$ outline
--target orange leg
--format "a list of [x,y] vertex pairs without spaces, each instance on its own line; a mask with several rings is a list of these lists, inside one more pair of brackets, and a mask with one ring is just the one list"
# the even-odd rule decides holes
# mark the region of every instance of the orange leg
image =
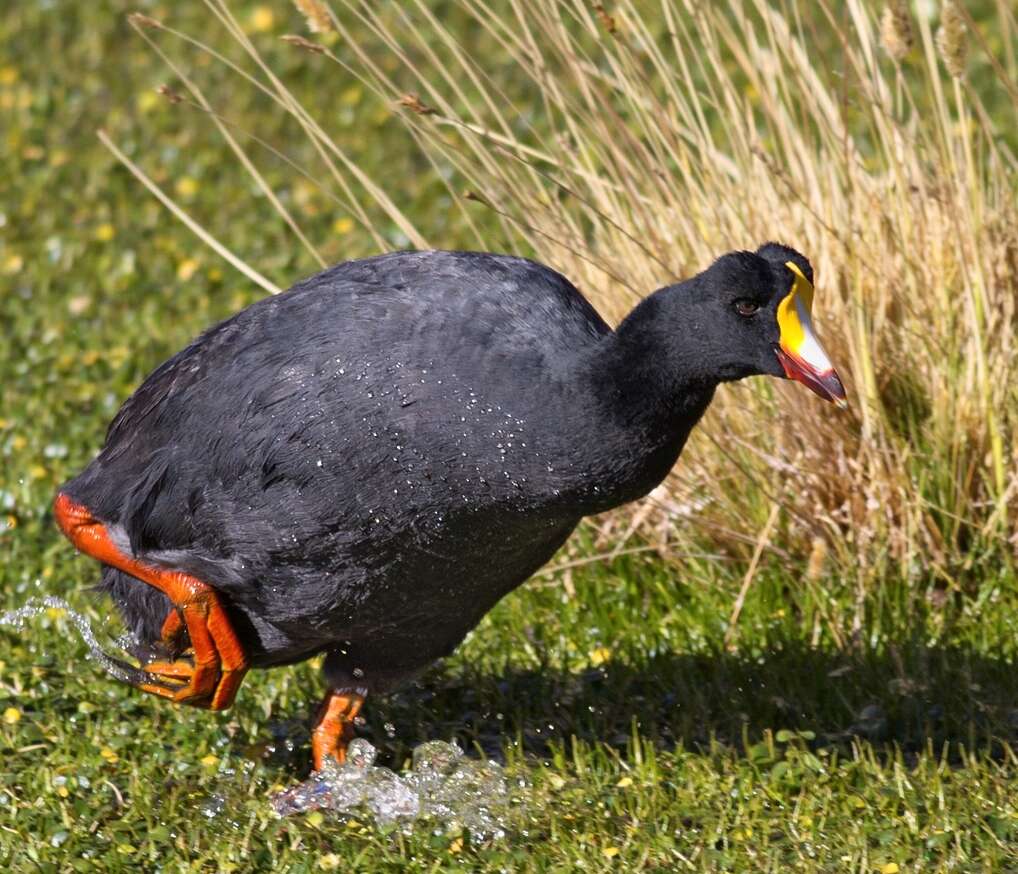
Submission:
[[168,612],[161,629],[159,647],[156,651],[161,651],[162,658],[149,658],[149,667],[155,665],[157,669],[149,672],[158,673],[164,678],[171,676],[187,679],[193,672],[194,651],[189,642],[187,630],[181,611],[174,606]]
[[331,689],[326,695],[318,711],[312,731],[312,742],[313,764],[315,770],[322,770],[326,756],[332,755],[341,765],[345,761],[347,745],[354,736],[353,724],[364,702],[364,696],[353,692],[338,692]]
[[161,628],[161,641],[172,654],[181,650],[186,629],[180,612],[174,606],[167,615]]
[[156,676],[160,683],[139,683],[138,687],[153,694],[213,710],[225,709],[231,705],[247,668],[247,657],[214,590],[206,584],[187,574],[147,564],[122,552],[112,540],[104,524],[95,518],[87,508],[74,502],[64,494],[58,494],[54,506],[57,521],[64,533],[78,550],[163,591],[174,605],[162,628],[163,639],[179,645],[185,627],[194,651],[193,663],[183,659],[171,662],[154,662],[144,666],[145,671]]

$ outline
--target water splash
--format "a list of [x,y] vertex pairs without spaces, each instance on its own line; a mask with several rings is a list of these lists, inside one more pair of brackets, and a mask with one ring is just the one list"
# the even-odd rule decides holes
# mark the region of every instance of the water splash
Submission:
[[[434,820],[444,831],[468,830],[473,839],[484,842],[506,837],[514,797],[503,769],[494,762],[469,759],[457,746],[440,741],[427,742],[413,749],[411,769],[402,775],[374,764],[378,751],[365,739],[354,739],[349,745],[346,763],[341,766],[330,758],[322,770],[311,775],[306,781],[272,798],[273,809],[282,816],[319,809],[334,811],[339,814],[368,813],[382,826],[397,825],[407,831],[419,817]],[[66,600],[53,596],[30,599],[24,606],[0,614],[0,626],[23,631],[32,618],[57,610],[75,627],[89,651],[89,657],[116,679],[132,685],[153,680],[148,673],[106,653],[86,616],[72,609]],[[216,795],[200,811],[213,819],[223,810],[224,799]],[[115,646],[130,652],[135,642],[129,635],[115,642]],[[395,733],[387,724],[387,733]]]
[[374,764],[378,751],[365,739],[354,739],[349,745],[346,764],[339,765],[330,759],[322,770],[311,775],[305,782],[274,797],[272,806],[281,817],[317,809],[330,810],[341,814],[368,813],[382,826],[397,825],[408,830],[413,820],[424,817],[437,821],[448,831],[468,830],[473,838],[484,841],[504,838],[507,832],[512,799],[508,781],[502,768],[495,762],[468,759],[457,746],[440,741],[427,742],[413,749],[412,768],[402,775]]
[[61,612],[75,627],[89,651],[89,657],[102,667],[108,674],[123,682],[135,685],[141,682],[150,681],[149,674],[111,656],[102,648],[87,617],[77,612],[63,599],[53,596],[31,599],[22,607],[0,614],[0,627],[4,626],[20,630],[26,627],[28,620],[52,610]]

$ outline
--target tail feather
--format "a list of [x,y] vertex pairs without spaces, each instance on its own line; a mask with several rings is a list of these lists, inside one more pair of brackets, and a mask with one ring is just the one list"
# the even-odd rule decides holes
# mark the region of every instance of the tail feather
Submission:
[[170,600],[159,590],[115,568],[103,565],[102,576],[97,590],[110,596],[119,610],[128,629],[145,650],[156,647],[160,640],[162,625],[172,607]]

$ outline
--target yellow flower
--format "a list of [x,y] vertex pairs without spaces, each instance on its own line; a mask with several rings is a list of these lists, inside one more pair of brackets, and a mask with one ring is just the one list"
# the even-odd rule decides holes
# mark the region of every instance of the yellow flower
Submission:
[[348,217],[342,217],[335,220],[333,224],[333,231],[339,235],[344,235],[350,232],[354,227],[354,223],[352,219]]
[[22,435],[16,435],[10,439],[10,447],[16,451],[21,451],[27,444],[27,439]]
[[29,474],[32,479],[44,479],[47,475],[47,471],[44,466],[36,464],[29,468]]
[[461,852],[463,848],[464,842],[462,837],[458,837],[454,839],[450,845],[449,850],[450,854],[457,854]]
[[14,254],[10,254],[5,258],[3,265],[3,269],[6,274],[14,274],[20,272],[24,263],[23,259],[20,255]]
[[175,187],[177,194],[185,198],[191,198],[197,193],[199,186],[197,180],[189,176],[184,176],[177,180]]
[[199,267],[198,261],[192,258],[188,258],[180,262],[177,268],[177,275],[180,280],[187,281],[191,279]]
[[159,94],[155,90],[147,89],[138,95],[136,102],[140,111],[145,112],[149,112],[162,102]]
[[0,85],[9,85],[13,84],[18,80],[19,76],[18,70],[12,66],[5,66],[0,69]]
[[251,14],[249,19],[250,27],[256,32],[264,32],[270,30],[274,24],[274,14],[271,8],[267,6],[259,6],[254,9]]
[[118,755],[109,747],[105,747],[100,750],[100,756],[105,759],[109,763],[116,763],[119,759]]
[[339,868],[341,861],[340,857],[334,853],[330,853],[323,856],[319,859],[319,867],[323,870],[335,870]]
[[212,767],[218,764],[218,758],[212,754],[208,754],[200,760],[202,765],[206,767]]
[[609,847],[602,850],[603,855],[608,858],[612,858],[618,855],[620,851],[618,847]]
[[881,868],[881,874],[897,874],[900,870],[899,865],[893,862],[885,863]]
[[3,714],[3,720],[6,724],[13,725],[17,723],[21,718],[22,715],[20,710],[14,707],[8,707]]
[[110,223],[103,223],[97,227],[94,233],[95,239],[102,242],[107,242],[113,239],[115,235],[115,227]]
[[633,785],[633,781],[631,777],[626,776],[622,778],[616,783],[616,787],[621,788],[625,788]]
[[324,821],[324,815],[318,810],[314,810],[308,815],[306,820],[307,824],[314,828],[319,828]]
[[594,649],[589,656],[589,661],[592,666],[597,667],[611,660],[612,656],[611,650],[604,646]]

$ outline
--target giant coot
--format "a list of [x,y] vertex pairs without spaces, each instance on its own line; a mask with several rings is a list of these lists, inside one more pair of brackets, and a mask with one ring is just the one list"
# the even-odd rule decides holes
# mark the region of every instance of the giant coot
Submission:
[[651,294],[613,331],[569,281],[548,267],[517,257],[471,252],[400,252],[338,265],[253,305],[211,329],[154,371],[117,413],[98,456],[56,495],[55,517],[75,547],[102,562],[102,582],[139,642],[140,689],[214,710],[230,706],[246,669],[289,664],[323,652],[327,692],[312,734],[315,766],[330,754],[341,759],[365,694],[389,690],[452,651],[488,610],[550,559],[582,518],[642,497],[664,479],[720,383],[758,374],[797,378],[827,400],[844,404],[844,389],[811,329],[812,269],[801,253],[771,242],[754,252],[727,253],[699,275]]

